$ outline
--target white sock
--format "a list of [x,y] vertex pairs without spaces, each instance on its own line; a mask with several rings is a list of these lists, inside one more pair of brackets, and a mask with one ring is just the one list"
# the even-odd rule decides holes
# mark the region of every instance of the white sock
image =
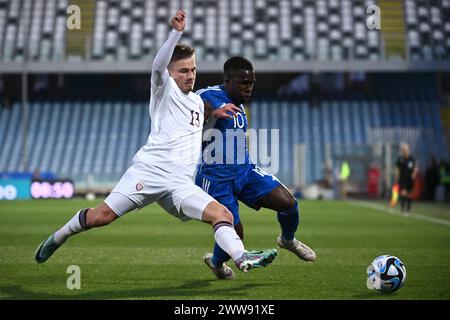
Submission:
[[214,233],[215,240],[220,247],[235,261],[242,256],[245,251],[244,245],[243,245],[242,241],[231,224],[227,223],[219,223],[214,226],[215,234]]
[[[65,242],[69,237],[75,234],[79,233],[88,229],[85,223],[85,215],[84,211],[87,209],[83,209],[79,211],[62,227],[62,228],[55,232],[54,236],[54,240],[59,244],[61,244]],[[80,214],[84,216],[80,219]],[[83,228],[82,224],[82,222],[85,226]]]

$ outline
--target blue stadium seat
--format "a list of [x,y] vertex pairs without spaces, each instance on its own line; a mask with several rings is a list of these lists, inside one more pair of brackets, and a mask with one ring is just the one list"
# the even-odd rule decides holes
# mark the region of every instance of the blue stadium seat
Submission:
[[[57,176],[73,178],[78,184],[86,184],[89,179],[98,184],[114,184],[130,164],[132,156],[145,142],[151,127],[148,114],[148,103],[110,102],[67,102],[29,103],[28,150],[29,161],[22,161],[22,143],[21,108],[19,104],[14,104],[11,109],[0,108],[0,172],[21,170],[21,164],[28,162],[27,171],[54,171]],[[429,150],[436,152],[445,149],[438,101],[431,98],[407,98],[395,101],[385,100],[363,101],[323,101],[318,107],[313,107],[304,101],[272,100],[257,100],[251,105],[249,114],[251,129],[279,129],[280,139],[278,178],[287,184],[293,183],[293,149],[295,144],[305,144],[307,169],[305,178],[307,183],[322,179],[326,148],[329,143],[337,152],[340,147],[350,149],[367,142],[367,128],[388,128],[393,126],[421,128],[434,131],[434,141],[426,143]],[[268,152],[271,146],[269,138]]]
[[80,133],[80,129],[82,120],[81,105],[78,103],[69,103],[70,107],[70,121],[68,127],[67,135],[65,139],[65,148],[62,155],[61,160],[61,167],[60,172],[63,177],[69,177],[72,173],[72,168],[73,160],[75,156],[78,140]]
[[370,107],[368,101],[362,101],[361,104],[361,126],[362,130],[361,134],[361,138],[363,142],[367,141],[367,129],[371,127],[370,122]]
[[11,121],[10,126],[8,132],[9,136],[6,142],[9,148],[5,155],[5,162],[6,171],[11,172],[20,170],[21,160],[20,162],[21,151],[23,144],[23,126],[20,126],[20,119],[22,115],[22,111],[19,104],[15,103],[13,107],[13,112],[12,116],[10,120]]
[[6,142],[8,139],[10,135],[8,131],[9,127],[11,124],[10,118],[13,111],[11,109],[7,108],[1,108],[0,111],[0,144],[1,148],[0,159],[0,172],[5,170],[5,169],[6,160],[4,160],[4,156],[5,158],[7,153],[6,148]]

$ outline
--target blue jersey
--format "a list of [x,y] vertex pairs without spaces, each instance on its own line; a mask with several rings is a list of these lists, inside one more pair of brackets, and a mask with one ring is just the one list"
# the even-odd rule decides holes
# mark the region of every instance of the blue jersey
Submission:
[[205,132],[203,146],[203,153],[202,163],[199,170],[202,174],[213,177],[217,180],[230,180],[234,179],[244,171],[246,166],[250,163],[249,157],[247,135],[248,122],[243,104],[238,104],[234,102],[225,90],[223,85],[217,85],[196,91],[206,103],[209,103],[214,111],[228,103],[232,103],[241,109],[233,118],[221,119],[210,119],[204,127]]

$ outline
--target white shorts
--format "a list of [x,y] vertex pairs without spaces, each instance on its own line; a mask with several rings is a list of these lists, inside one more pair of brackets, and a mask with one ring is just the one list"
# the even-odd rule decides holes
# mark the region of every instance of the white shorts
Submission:
[[159,205],[169,213],[183,221],[192,219],[201,220],[203,211],[210,202],[215,201],[212,197],[195,184],[192,178],[188,176],[177,175],[170,173],[158,168],[152,168],[136,164],[126,171],[104,202],[119,216],[133,210],[141,208],[156,201]]

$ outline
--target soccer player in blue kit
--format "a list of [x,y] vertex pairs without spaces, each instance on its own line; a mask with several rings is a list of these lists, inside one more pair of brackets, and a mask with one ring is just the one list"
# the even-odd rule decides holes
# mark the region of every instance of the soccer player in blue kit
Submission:
[[[295,234],[299,224],[299,207],[297,201],[289,190],[274,176],[263,171],[255,164],[250,161],[246,134],[248,125],[244,104],[249,101],[255,81],[255,73],[251,62],[243,57],[236,56],[227,60],[224,65],[224,83],[196,91],[205,103],[205,109],[213,111],[232,104],[235,106],[227,119],[217,119],[212,116],[208,119],[205,111],[206,122],[205,126],[202,163],[198,167],[195,183],[201,187],[220,203],[227,207],[233,214],[235,230],[243,240],[243,228],[239,215],[238,200],[256,210],[267,208],[277,212],[277,216],[281,229],[281,233],[277,240],[279,247],[289,250],[305,261],[315,261],[316,255],[313,250],[295,238]],[[215,243],[213,254],[207,252],[203,258],[205,262],[217,278],[230,280],[235,278],[234,271],[225,264],[231,257]],[[245,142],[240,144],[235,142],[235,138]]]

